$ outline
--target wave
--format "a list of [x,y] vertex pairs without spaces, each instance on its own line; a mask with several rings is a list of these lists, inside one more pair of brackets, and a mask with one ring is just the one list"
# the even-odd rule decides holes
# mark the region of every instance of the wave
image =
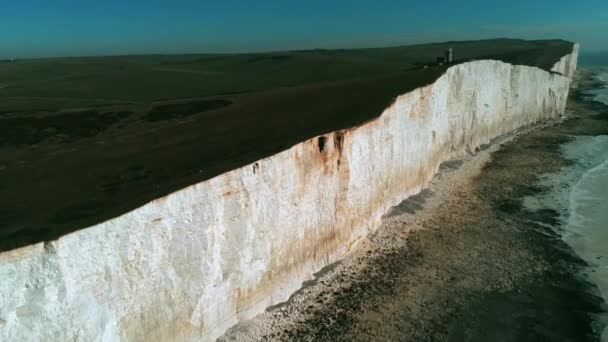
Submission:
[[596,76],[597,79],[607,84],[604,88],[602,88],[590,91],[589,94],[593,95],[595,101],[598,101],[608,105],[608,68],[604,68],[600,70]]
[[[553,227],[561,234],[562,238],[588,265],[585,275],[589,281],[597,286],[604,300],[608,303],[608,135],[600,136],[580,136],[562,146],[562,153],[565,158],[574,161],[573,165],[565,168],[559,173],[544,176],[540,182],[541,187],[549,190],[539,195],[532,196],[525,199],[524,204],[530,210],[535,211],[539,209],[552,209],[560,214],[559,226]],[[608,341],[608,327],[602,333],[602,341]],[[599,318],[606,324],[608,323],[608,312]]]
[[569,217],[563,237],[579,256],[588,262],[592,271],[589,275],[590,280],[598,286],[604,298],[608,301],[608,161],[605,162],[583,174],[570,193]]

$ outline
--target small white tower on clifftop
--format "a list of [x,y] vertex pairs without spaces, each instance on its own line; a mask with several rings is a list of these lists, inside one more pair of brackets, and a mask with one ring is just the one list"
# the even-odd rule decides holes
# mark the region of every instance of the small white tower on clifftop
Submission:
[[445,61],[446,63],[451,64],[453,61],[453,50],[454,49],[450,48],[446,50],[445,55]]

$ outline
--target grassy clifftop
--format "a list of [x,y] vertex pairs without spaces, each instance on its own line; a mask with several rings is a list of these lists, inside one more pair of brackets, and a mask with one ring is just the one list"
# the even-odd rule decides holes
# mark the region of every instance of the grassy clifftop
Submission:
[[433,65],[448,47],[453,48],[456,62],[474,59],[494,59],[548,69],[564,55],[571,52],[572,44],[564,41],[528,41],[500,39],[474,42],[456,42],[376,49],[295,51],[257,54],[98,57],[49,59],[0,62],[0,251],[60,236],[114,217],[171,192],[278,152],[315,135],[360,124],[376,117],[400,94],[433,82],[445,71],[446,66]]
[[63,58],[26,60],[0,63],[0,112],[42,110],[56,110],[64,108],[122,103],[147,103],[153,101],[199,97],[264,90],[278,87],[291,86],[392,75],[434,62],[449,47],[453,47],[457,60],[493,58],[516,64],[534,65],[546,69],[550,68],[557,59],[571,50],[571,44],[563,41],[528,41],[504,39],[482,41],[441,43],[387,48],[340,50],[314,50],[248,54],[167,55]]

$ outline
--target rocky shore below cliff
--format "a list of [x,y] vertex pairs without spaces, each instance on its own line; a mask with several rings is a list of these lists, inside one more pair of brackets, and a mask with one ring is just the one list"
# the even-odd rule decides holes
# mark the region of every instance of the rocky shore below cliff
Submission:
[[387,214],[381,227],[359,244],[347,258],[322,270],[287,302],[268,309],[266,313],[232,328],[219,340],[224,341],[258,340],[321,341],[571,341],[598,340],[602,327],[596,316],[605,310],[605,305],[596,288],[580,276],[586,265],[563,241],[556,230],[558,213],[552,209],[531,211],[522,206],[524,197],[546,191],[537,184],[540,175],[557,171],[571,163],[560,154],[559,147],[574,135],[608,134],[608,109],[585,99],[584,92],[598,85],[588,69],[578,73],[577,87],[572,92],[567,115],[560,120],[525,128],[497,140],[476,153],[444,164],[428,188],[395,207]]

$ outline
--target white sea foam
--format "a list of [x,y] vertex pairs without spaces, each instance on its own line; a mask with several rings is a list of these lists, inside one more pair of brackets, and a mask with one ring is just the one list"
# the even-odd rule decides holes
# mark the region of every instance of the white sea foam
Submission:
[[589,276],[593,283],[597,284],[604,297],[608,300],[608,160],[585,173],[572,189],[570,196],[569,218],[567,228],[564,234],[564,240],[568,242],[579,255],[591,265],[592,271]]
[[[556,210],[561,216],[561,227],[556,227],[562,235],[563,239],[589,266],[586,273],[588,280],[597,286],[605,301],[608,302],[608,136],[581,136],[566,144],[562,148],[563,155],[569,159],[575,161],[574,165],[563,169],[561,173],[544,176],[540,184],[550,190],[542,195],[525,198],[525,204],[529,209],[534,210],[545,208]],[[602,334],[602,341],[608,341],[608,328]],[[608,323],[608,316],[601,319]]]
[[[590,90],[590,94],[594,95],[594,100],[601,102],[608,105],[608,85],[602,88],[591,91]],[[603,82],[607,83],[608,84],[608,68],[604,68],[596,77]]]

